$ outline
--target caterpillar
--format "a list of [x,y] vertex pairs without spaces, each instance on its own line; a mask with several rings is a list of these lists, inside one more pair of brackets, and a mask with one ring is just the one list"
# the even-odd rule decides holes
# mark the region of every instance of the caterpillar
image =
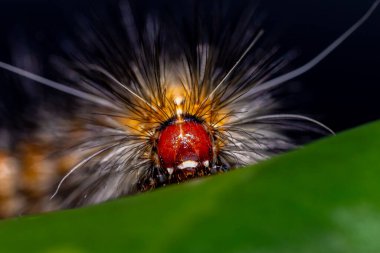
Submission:
[[[315,57],[301,67],[291,68],[294,55],[292,51],[285,52],[266,40],[254,4],[245,1],[240,13],[231,18],[222,3],[183,2],[188,9],[183,16],[166,10],[136,15],[137,2],[120,2],[113,27],[105,26],[103,20],[91,19],[81,20],[78,38],[64,41],[61,54],[54,58],[55,80],[0,60],[0,68],[25,80],[47,86],[72,97],[63,101],[73,104],[62,110],[45,108],[36,110],[34,116],[40,122],[28,137],[22,137],[5,128],[1,130],[0,171],[0,218],[93,204],[205,176],[221,173],[261,161],[299,146],[294,135],[316,133],[322,136],[335,133],[322,123],[307,116],[289,113],[278,113],[281,104],[277,101],[275,93],[281,85],[307,72],[322,61],[369,18],[379,4],[377,0],[358,21]],[[3,78],[7,83],[17,81]]]

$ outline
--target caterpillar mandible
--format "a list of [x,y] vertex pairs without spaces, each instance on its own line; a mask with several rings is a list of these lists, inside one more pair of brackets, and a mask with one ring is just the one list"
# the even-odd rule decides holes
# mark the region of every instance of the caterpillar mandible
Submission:
[[[226,18],[226,9],[217,1],[211,3],[192,2],[184,4],[189,10],[179,17],[166,12],[149,13],[141,16],[135,16],[136,2],[120,2],[118,22],[114,27],[101,27],[101,21],[82,20],[79,37],[72,41],[67,40],[62,47],[64,52],[54,60],[60,82],[1,61],[0,68],[20,76],[73,96],[76,109],[63,117],[56,116],[54,110],[42,110],[40,118],[57,118],[52,125],[39,126],[31,139],[37,143],[30,145],[30,139],[15,145],[3,144],[4,150],[0,154],[0,205],[6,208],[0,212],[0,216],[7,216],[88,205],[204,176],[221,173],[263,160],[298,146],[288,133],[294,131],[313,131],[323,135],[334,133],[326,125],[306,116],[288,113],[275,113],[280,105],[272,94],[280,85],[301,75],[316,66],[367,20],[376,8],[380,1],[375,1],[365,15],[317,56],[298,68],[289,70],[294,55],[290,52],[284,52],[267,42],[254,6],[250,4],[232,19]],[[27,175],[20,186],[15,181],[25,170]],[[12,134],[5,132],[3,140],[14,138]],[[47,156],[53,150],[55,155]]]

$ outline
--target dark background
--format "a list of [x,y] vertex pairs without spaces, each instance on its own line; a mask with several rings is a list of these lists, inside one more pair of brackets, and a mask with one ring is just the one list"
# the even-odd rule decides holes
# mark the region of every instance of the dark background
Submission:
[[[364,26],[314,69],[286,85],[287,92],[282,99],[290,111],[311,116],[321,121],[336,131],[341,131],[380,118],[379,94],[380,88],[380,10],[379,8]],[[260,2],[260,11],[265,17],[264,26],[267,36],[271,36],[284,48],[297,49],[299,56],[292,64],[296,67],[308,61],[327,46],[362,16],[371,4],[372,0],[333,0],[316,1],[295,0],[291,1],[273,0]],[[32,0],[0,0],[0,61],[17,62],[17,51],[26,44],[36,58],[43,61],[56,50],[56,44],[66,32],[75,29],[73,25],[78,16],[93,13],[101,13],[105,7],[105,1],[87,1],[68,0],[64,1]],[[0,107],[2,124],[13,127],[25,127],[21,114],[32,113],[28,108],[39,100],[46,100],[49,96],[59,100],[61,93],[33,84],[30,92],[25,96],[25,86],[21,86],[14,76],[0,71]],[[152,1],[139,2],[140,11],[147,9],[160,9],[167,5],[171,6],[179,15],[186,11],[182,6],[182,1]],[[244,3],[243,0],[226,1],[232,12]],[[45,67],[35,64],[32,70],[38,72]],[[31,99],[30,93],[37,98]]]

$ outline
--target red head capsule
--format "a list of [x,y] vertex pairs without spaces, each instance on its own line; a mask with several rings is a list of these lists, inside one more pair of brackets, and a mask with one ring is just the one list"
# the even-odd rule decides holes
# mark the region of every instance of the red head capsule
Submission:
[[170,175],[174,177],[175,180],[181,181],[185,179],[208,174],[209,169],[208,168],[212,162],[213,156],[212,140],[210,135],[202,123],[192,119],[186,119],[184,120],[176,120],[164,127],[159,136],[157,143],[157,149],[160,160],[161,167],[167,170]]

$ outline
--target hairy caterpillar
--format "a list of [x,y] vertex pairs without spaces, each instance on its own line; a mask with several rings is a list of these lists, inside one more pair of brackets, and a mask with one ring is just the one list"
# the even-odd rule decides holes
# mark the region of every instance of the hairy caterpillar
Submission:
[[[78,45],[66,45],[67,56],[63,55],[55,63],[61,75],[59,83],[0,61],[0,67],[79,98],[75,101],[77,109],[65,117],[57,118],[49,130],[47,125],[40,126],[34,138],[17,151],[22,154],[16,160],[11,158],[12,148],[0,158],[2,169],[17,178],[19,168],[29,168],[30,175],[25,178],[21,191],[7,175],[1,178],[3,206],[12,196],[27,193],[26,204],[16,204],[4,212],[4,216],[91,204],[193,178],[222,172],[265,159],[273,155],[297,147],[296,142],[286,133],[294,131],[321,131],[323,135],[333,131],[311,118],[300,115],[276,113],[278,105],[272,94],[277,86],[306,72],[321,61],[363,23],[371,14],[380,1],[376,1],[369,11],[351,28],[310,62],[294,70],[287,69],[292,56],[266,43],[259,23],[255,22],[255,12],[250,8],[233,21],[223,18],[223,12],[205,13],[197,9],[183,20],[177,20],[173,17],[166,17],[167,13],[150,14],[142,17],[134,17],[132,8],[126,3],[121,3],[120,25],[105,29],[85,24]],[[61,156],[45,159],[49,149],[63,150]],[[209,10],[217,10],[217,4],[211,6],[199,4]],[[38,117],[53,118],[55,111],[46,111],[47,116]],[[36,206],[25,210],[25,205]]]

